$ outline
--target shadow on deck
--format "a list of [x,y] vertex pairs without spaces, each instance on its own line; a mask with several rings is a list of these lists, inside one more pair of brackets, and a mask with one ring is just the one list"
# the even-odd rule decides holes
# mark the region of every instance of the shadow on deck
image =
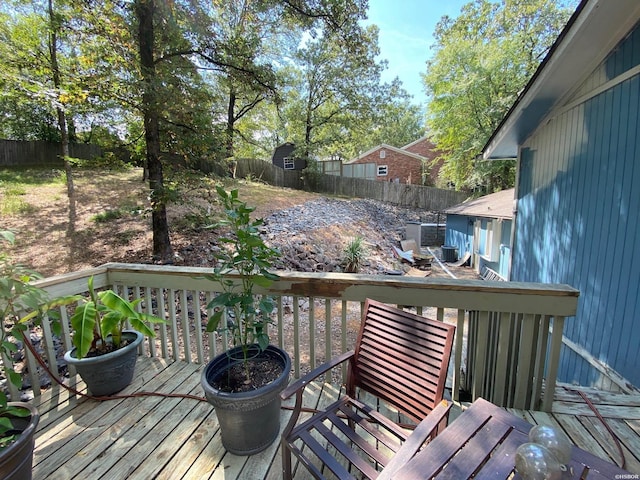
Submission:
[[[259,454],[247,457],[239,457],[226,452],[221,443],[217,418],[212,407],[206,402],[178,396],[141,396],[98,402],[75,396],[60,388],[53,388],[34,400],[41,414],[34,457],[33,479],[66,479],[78,476],[84,479],[207,479],[281,479],[281,461],[278,441]],[[614,441],[602,422],[578,393],[558,386],[552,413],[509,410],[532,423],[552,423],[561,425],[576,445],[614,463],[621,464],[621,456]],[[625,469],[635,474],[640,474],[640,396],[613,394],[582,388],[620,441],[626,462]],[[199,383],[202,365],[168,361],[156,358],[139,358],[133,383],[121,395],[144,391],[171,394],[204,395]],[[307,388],[306,406],[313,408],[321,407],[336,398],[338,387],[329,384],[315,383]],[[286,403],[281,412],[283,427],[290,415]],[[305,472],[299,471],[295,479],[307,478]],[[457,405],[451,420],[461,411]]]

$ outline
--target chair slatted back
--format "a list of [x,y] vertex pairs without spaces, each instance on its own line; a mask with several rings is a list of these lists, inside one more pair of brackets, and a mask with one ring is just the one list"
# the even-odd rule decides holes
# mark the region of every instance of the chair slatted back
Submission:
[[368,299],[365,305],[360,333],[357,340],[355,356],[349,370],[348,391],[353,396],[356,386],[388,402],[415,421],[419,421],[428,415],[443,398],[448,366],[452,348],[455,329],[453,325],[433,320]]

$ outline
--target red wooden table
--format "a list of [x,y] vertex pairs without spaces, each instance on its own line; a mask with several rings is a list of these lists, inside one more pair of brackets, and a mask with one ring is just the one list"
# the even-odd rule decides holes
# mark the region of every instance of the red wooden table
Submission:
[[[431,442],[400,468],[393,471],[385,469],[379,479],[392,478],[393,480],[444,479],[490,478],[494,479],[521,478],[515,471],[515,453],[518,446],[528,441],[528,431],[534,426],[483,399],[478,399]],[[637,477],[613,464],[574,446],[568,471],[563,478],[613,479]]]

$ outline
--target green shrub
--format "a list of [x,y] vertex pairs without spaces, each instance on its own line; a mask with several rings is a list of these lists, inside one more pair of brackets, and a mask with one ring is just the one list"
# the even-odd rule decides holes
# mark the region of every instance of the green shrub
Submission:
[[357,273],[363,264],[366,256],[366,249],[363,238],[359,235],[350,240],[343,251],[343,256],[342,263],[345,272],[352,273]]
[[111,209],[95,215],[92,217],[92,221],[96,223],[106,223],[113,220],[121,218],[124,216],[124,212],[119,208],[115,209]]

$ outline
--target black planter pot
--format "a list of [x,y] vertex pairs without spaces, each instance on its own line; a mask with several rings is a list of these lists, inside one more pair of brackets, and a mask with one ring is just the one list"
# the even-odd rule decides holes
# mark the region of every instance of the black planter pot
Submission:
[[3,480],[31,480],[32,476],[32,470],[34,443],[34,436],[37,425],[39,421],[39,414],[35,407],[29,403],[19,402],[9,402],[9,405],[28,409],[31,413],[30,417],[19,418],[13,417],[9,417],[10,421],[17,432],[21,432],[16,441],[8,447],[0,452],[0,475]]
[[212,383],[223,376],[231,366],[243,362],[237,358],[241,352],[241,347],[236,347],[214,358],[202,372],[201,383],[207,399],[215,408],[221,430],[222,442],[227,451],[237,455],[252,455],[265,449],[278,437],[280,426],[280,393],[288,384],[291,367],[291,359],[285,351],[270,344],[262,353],[257,346],[251,346],[251,357],[273,359],[280,363],[284,372],[274,381],[258,389],[249,392],[231,393],[221,391],[213,387]]
[[131,383],[138,354],[137,350],[144,337],[141,332],[133,331],[123,331],[123,337],[130,342],[124,347],[104,355],[94,357],[78,359],[75,355],[75,348],[65,353],[64,360],[75,367],[77,372],[86,384],[91,394],[95,396],[104,396],[113,394],[122,390]]

